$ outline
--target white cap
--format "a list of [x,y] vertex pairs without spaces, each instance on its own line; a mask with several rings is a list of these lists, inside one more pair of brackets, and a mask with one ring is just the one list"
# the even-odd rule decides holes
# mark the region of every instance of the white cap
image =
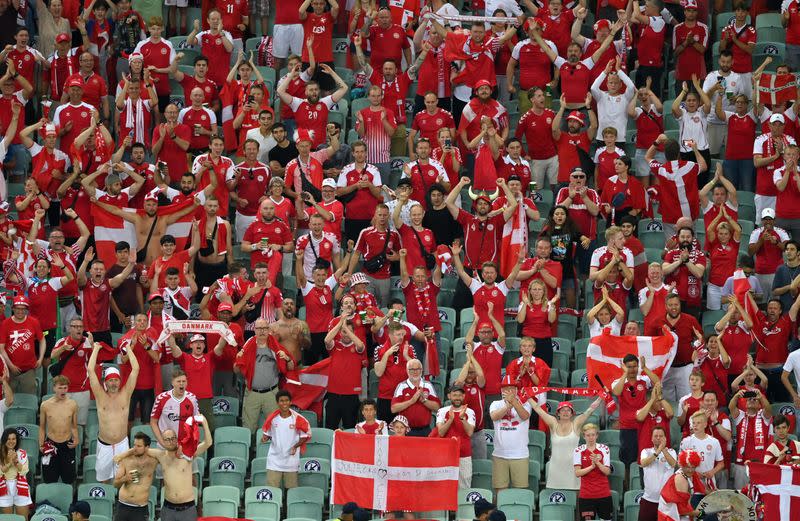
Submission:
[[335,180],[331,178],[325,178],[322,183],[322,187],[330,187],[335,189],[337,186],[337,184]]
[[768,218],[774,219],[775,217],[775,210],[772,208],[764,208],[761,213],[761,219]]
[[771,115],[769,119],[769,123],[773,123],[778,122],[784,124],[785,124],[785,119],[783,114],[777,113],[775,113]]
[[194,334],[190,339],[190,344],[191,342],[200,341],[205,342],[205,337],[201,334]]

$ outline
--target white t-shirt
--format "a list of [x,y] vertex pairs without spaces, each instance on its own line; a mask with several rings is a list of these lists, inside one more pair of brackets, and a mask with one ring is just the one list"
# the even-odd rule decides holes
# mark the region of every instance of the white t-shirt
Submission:
[[[718,461],[723,461],[723,454],[719,442],[715,437],[708,435],[702,440],[696,437],[696,435],[691,435],[682,440],[680,446],[681,451],[689,449],[696,451],[701,455],[701,464],[696,469],[697,472],[706,472],[712,470]],[[712,482],[715,487],[715,478]]]
[[[660,498],[661,490],[675,470],[667,461],[664,455],[660,453],[651,464],[646,467],[641,467],[643,476],[644,488],[643,499],[657,504]],[[643,449],[640,454],[640,461],[653,455],[655,450],[652,448]],[[674,460],[677,460],[677,455],[674,449],[668,447],[666,450]]]
[[[522,421],[515,408],[511,408],[506,416],[494,422],[494,448],[493,455],[502,459],[525,459],[529,458],[528,441],[529,419]],[[490,406],[490,413],[504,408],[507,403],[503,400],[496,400]],[[530,404],[526,402],[523,407],[529,414],[532,410]]]
[[[443,423],[447,421],[447,415],[453,407],[452,405],[442,407],[437,411],[436,416],[436,425]],[[467,418],[467,422],[474,427],[476,424],[476,420],[474,411],[468,407],[466,409]]]
[[[723,111],[735,112],[735,106],[732,101],[736,95],[745,94],[750,98],[751,90],[749,80],[743,80],[738,73],[731,71],[725,76],[720,70],[716,70],[709,73],[706,77],[703,84],[703,90],[707,92],[717,83],[717,78],[721,76],[723,77],[722,85],[724,86],[724,91],[722,103]],[[718,119],[713,109],[716,103],[717,97],[721,95],[718,91],[711,96],[710,95],[712,110],[708,117],[709,124],[722,125],[725,123]]]
[[275,147],[277,143],[271,132],[268,132],[266,137],[260,132],[260,128],[249,129],[246,135],[246,139],[253,139],[259,143],[259,152],[258,150],[257,160],[268,165],[269,162],[268,155],[271,149]]
[[271,443],[268,451],[266,467],[269,470],[285,472],[298,472],[300,459],[300,449],[298,448],[294,454],[290,454],[291,448],[299,442],[301,438],[300,434],[295,427],[295,415],[292,414],[285,418],[281,417],[280,414],[273,419],[270,430],[267,434],[271,439]]
[[603,329],[607,328],[611,328],[611,334],[618,336],[621,334],[621,329],[623,324],[617,320],[615,315],[609,323],[604,326],[596,319],[589,326],[590,338],[601,334]]
[[800,382],[800,350],[797,350],[790,353],[783,367],[783,371],[790,372],[794,372],[796,382]]
[[680,107],[681,115],[678,119],[680,127],[680,150],[684,153],[692,152],[692,148],[684,145],[684,141],[688,140],[692,140],[697,144],[697,149],[701,151],[709,148],[707,137],[708,114],[706,114],[702,106],[699,106],[697,110],[693,113],[689,113],[682,107]]

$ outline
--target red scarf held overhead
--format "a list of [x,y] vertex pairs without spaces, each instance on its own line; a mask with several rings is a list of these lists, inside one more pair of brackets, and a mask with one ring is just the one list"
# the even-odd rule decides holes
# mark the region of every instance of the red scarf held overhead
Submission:
[[[234,364],[239,369],[247,384],[249,390],[252,385],[252,381],[255,370],[257,349],[256,338],[252,336],[244,345],[238,354]],[[293,362],[294,360],[288,350],[282,346],[274,336],[269,334],[267,345],[274,353],[279,373],[285,376],[289,371],[287,362],[278,356],[278,352],[285,352]]]

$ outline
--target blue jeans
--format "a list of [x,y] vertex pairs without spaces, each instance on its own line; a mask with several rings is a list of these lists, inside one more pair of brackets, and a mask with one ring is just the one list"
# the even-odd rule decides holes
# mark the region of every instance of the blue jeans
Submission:
[[726,178],[735,186],[737,190],[741,190],[753,192],[755,185],[755,173],[753,159],[730,160],[726,158],[723,162],[723,168]]

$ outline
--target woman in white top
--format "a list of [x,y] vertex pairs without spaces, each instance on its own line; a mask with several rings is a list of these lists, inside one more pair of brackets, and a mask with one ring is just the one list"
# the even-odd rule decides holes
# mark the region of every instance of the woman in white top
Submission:
[[[601,334],[602,330],[610,326],[612,335],[620,335],[625,315],[624,309],[609,296],[607,288],[604,284],[601,290],[603,298],[592,308],[587,312],[587,322],[589,326],[589,330],[590,338]],[[612,311],[613,309],[614,315],[612,316]]]
[[[711,101],[696,76],[692,75],[694,90],[690,92],[687,82],[683,82],[681,92],[673,102],[671,109],[672,115],[679,121],[679,139],[681,155],[681,160],[694,161],[695,157],[691,142],[696,143],[697,149],[706,161],[710,165],[710,153],[707,135],[708,116],[711,111]],[[707,181],[708,172],[699,174],[698,183],[702,187]],[[717,83],[712,89],[712,94],[723,88],[721,83]]]
[[0,439],[0,471],[2,477],[4,493],[0,498],[0,511],[5,514],[15,513],[27,518],[30,504],[32,504],[30,490],[26,478],[29,471],[29,464],[26,452],[19,447],[19,441],[17,432],[12,426],[4,430]]
[[567,470],[572,463],[574,449],[579,445],[581,429],[593,412],[604,402],[599,396],[585,412],[577,416],[571,402],[566,401],[560,402],[555,412],[555,416],[548,413],[533,399],[527,400],[533,410],[548,427],[551,434],[551,453],[546,483],[547,488],[566,490],[578,490],[580,486],[580,479]]
[[[608,62],[605,69],[596,79],[591,87],[591,93],[597,104],[598,128],[602,129],[613,126],[617,131],[617,139],[621,140],[616,143],[620,148],[624,148],[628,120],[627,107],[629,102],[635,95],[637,91],[635,85],[621,68],[621,59],[618,55],[615,62]],[[599,88],[607,78],[607,92]],[[625,86],[625,93],[620,93],[623,82]],[[612,67],[616,69],[612,73]]]

